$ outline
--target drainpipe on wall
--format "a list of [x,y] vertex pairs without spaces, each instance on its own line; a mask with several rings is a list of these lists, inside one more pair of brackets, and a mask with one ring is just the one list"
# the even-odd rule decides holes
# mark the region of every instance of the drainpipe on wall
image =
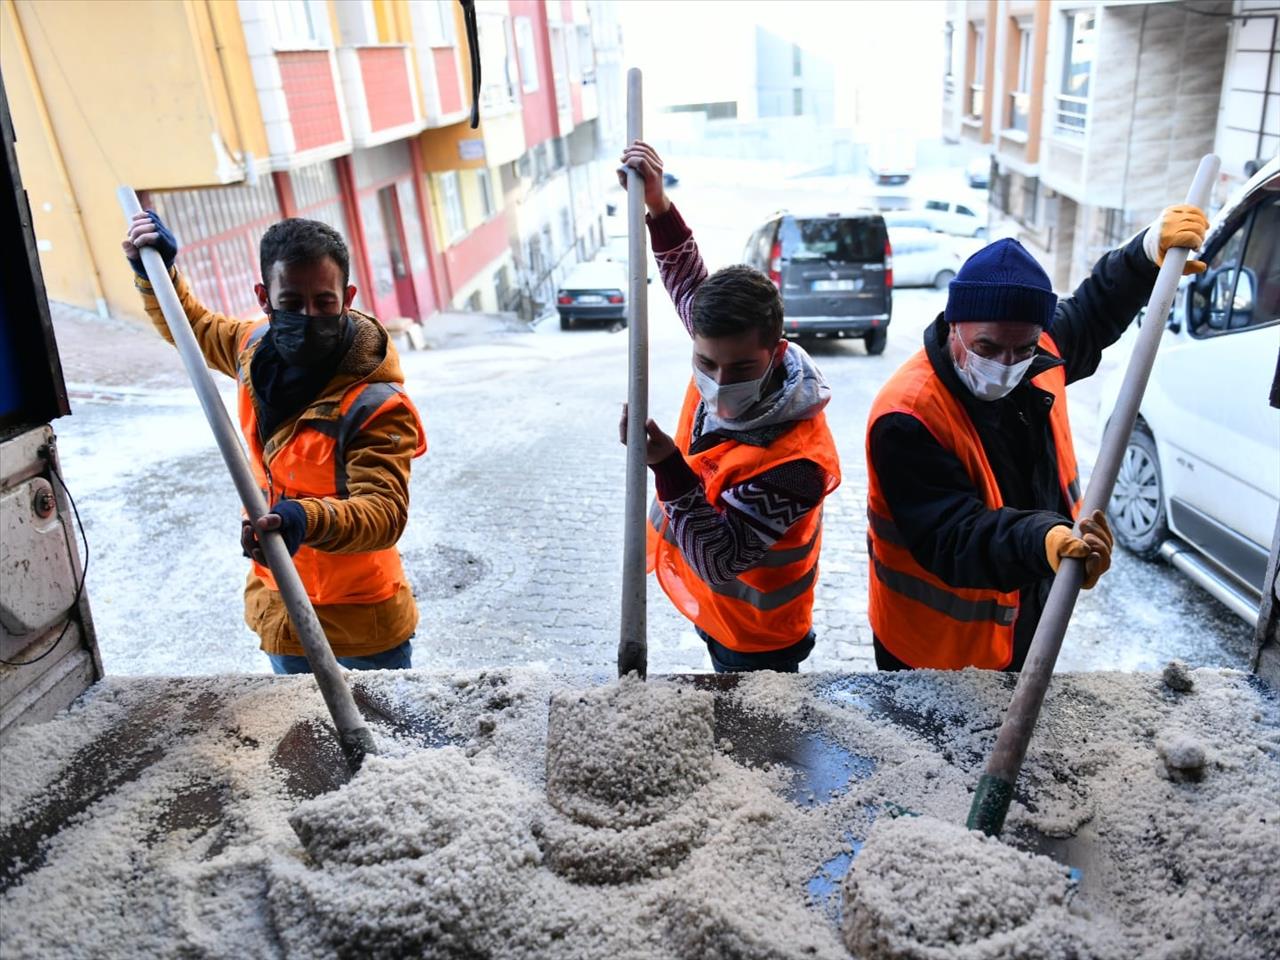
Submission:
[[31,57],[25,32],[15,2],[9,0],[15,33],[22,59],[24,69],[30,81],[33,98],[44,136],[49,146],[59,182],[69,200],[77,232],[90,267],[90,277],[97,315],[103,318],[110,317],[99,268],[84,223],[81,207],[74,187],[70,179],[60,143],[54,130],[42,89]]
[[213,10],[213,0],[205,0],[206,14],[208,18],[221,74],[222,84],[227,97],[233,126],[240,152],[240,160],[246,182],[251,186],[256,185],[259,178],[253,154],[247,147],[239,111],[231,85],[226,61],[225,48]]

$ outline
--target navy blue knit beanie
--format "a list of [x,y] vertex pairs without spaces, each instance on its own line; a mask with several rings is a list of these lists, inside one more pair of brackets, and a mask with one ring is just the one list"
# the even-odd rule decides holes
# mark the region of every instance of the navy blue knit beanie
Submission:
[[1013,239],[1000,239],[971,255],[950,284],[944,316],[948,323],[973,321],[990,322],[1029,322],[1048,328],[1055,311],[1057,299],[1047,274],[1019,242]]

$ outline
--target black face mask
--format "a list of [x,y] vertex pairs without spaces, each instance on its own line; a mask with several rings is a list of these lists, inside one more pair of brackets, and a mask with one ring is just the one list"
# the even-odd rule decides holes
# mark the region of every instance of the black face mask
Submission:
[[334,315],[310,315],[273,308],[269,314],[271,332],[277,351],[286,364],[293,366],[309,366],[329,359],[342,343],[345,326],[347,321],[345,312]]

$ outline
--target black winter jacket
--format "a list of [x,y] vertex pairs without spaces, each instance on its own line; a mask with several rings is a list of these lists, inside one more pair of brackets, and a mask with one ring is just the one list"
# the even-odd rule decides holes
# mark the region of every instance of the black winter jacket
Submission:
[[1020,610],[1014,629],[1014,654],[1008,670],[1021,670],[1051,585],[1052,573],[1043,543],[1050,527],[1072,522],[1057,479],[1056,454],[1048,418],[1054,400],[1050,394],[1028,382],[1051,367],[1064,364],[1067,384],[1086,378],[1097,369],[1103,349],[1116,341],[1148,299],[1158,270],[1144,254],[1141,233],[1126,245],[1104,255],[1070,298],[1058,302],[1049,331],[1061,353],[1061,361],[1040,349],[1022,383],[1003,399],[991,402],[978,401],[957,377],[947,345],[948,326],[941,315],[924,333],[924,347],[934,370],[952,394],[959,398],[975,425],[1007,506],[990,511],[956,455],[941,446],[919,419],[904,413],[886,414],[870,425],[870,456],[895,523],[917,562],[952,587],[1020,591]]

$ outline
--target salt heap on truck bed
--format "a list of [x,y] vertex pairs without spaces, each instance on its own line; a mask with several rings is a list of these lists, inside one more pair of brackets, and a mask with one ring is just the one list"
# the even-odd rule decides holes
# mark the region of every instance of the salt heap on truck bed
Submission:
[[[62,956],[668,958],[850,957],[841,928],[864,958],[1056,958],[1077,928],[1105,930],[1088,949],[1098,957],[1275,958],[1280,926],[1280,702],[1251,676],[1226,670],[1193,670],[1190,690],[1174,690],[1155,674],[1061,675],[1052,685],[1004,834],[1007,843],[1084,869],[1082,886],[974,899],[974,920],[960,931],[936,924],[927,906],[884,895],[896,883],[929,883],[929,857],[899,863],[873,836],[864,870],[853,854],[886,812],[893,803],[945,822],[914,827],[915,843],[954,846],[1011,690],[1011,677],[987,672],[672,678],[589,690],[585,679],[530,670],[351,674],[358,701],[372,721],[382,754],[348,777],[314,683],[308,677],[133,678],[101,681],[67,715],[16,733],[0,752],[0,932],[5,958]],[[639,726],[624,750],[612,739],[595,749],[571,727],[552,731],[552,789],[548,800],[548,706],[553,699],[580,721],[626,715]],[[1190,744],[1204,757],[1198,780],[1169,765]],[[1063,873],[1038,859],[1018,875],[1052,887]],[[610,766],[631,751],[654,752],[613,777]],[[1009,860],[999,849],[981,847],[979,863]]]

